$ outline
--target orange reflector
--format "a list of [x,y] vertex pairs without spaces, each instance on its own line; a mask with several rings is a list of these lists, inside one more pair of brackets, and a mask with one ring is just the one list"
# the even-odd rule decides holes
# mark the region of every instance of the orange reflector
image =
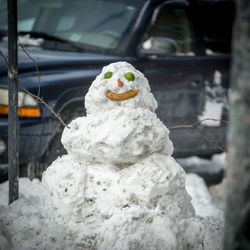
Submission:
[[4,106],[0,105],[0,115],[8,115],[8,106]]
[[[32,118],[36,117],[40,117],[41,115],[40,109],[38,108],[18,108],[18,116],[21,117],[32,117]],[[0,115],[8,115],[8,106],[4,106],[0,105]]]
[[21,117],[39,117],[41,116],[40,109],[38,108],[18,108],[18,116]]

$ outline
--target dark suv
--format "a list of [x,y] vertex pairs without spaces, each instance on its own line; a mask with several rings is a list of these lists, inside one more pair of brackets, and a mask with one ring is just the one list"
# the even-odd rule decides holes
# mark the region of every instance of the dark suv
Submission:
[[[85,114],[84,105],[84,97],[91,83],[103,66],[116,61],[127,61],[143,72],[148,79],[153,93],[159,104],[157,111],[158,116],[168,127],[184,124],[191,124],[204,118],[227,119],[227,92],[229,85],[230,49],[231,34],[235,8],[233,1],[225,0],[221,1],[203,0],[198,1],[176,0],[126,0],[122,1],[110,0],[67,0],[45,1],[20,0],[18,25],[20,41],[31,56],[37,60],[41,77],[40,96],[59,114],[66,123],[77,116]],[[63,150],[60,140],[63,127],[49,110],[35,99],[27,95],[20,88],[19,99],[20,164],[28,167],[29,171],[40,171],[53,161]],[[179,157],[194,155],[208,156],[218,151],[217,147],[207,141],[195,130],[173,129],[171,135],[175,149],[175,155]],[[7,129],[8,125],[7,114],[8,95],[7,70],[4,60],[0,56],[0,164],[7,164]],[[38,94],[38,77],[34,64],[20,47],[18,62],[20,83],[33,94]],[[224,146],[226,127],[219,121],[206,121],[199,125],[199,131],[220,146]],[[6,1],[0,0],[1,12],[0,32],[1,36],[0,49],[7,56],[6,28]]]

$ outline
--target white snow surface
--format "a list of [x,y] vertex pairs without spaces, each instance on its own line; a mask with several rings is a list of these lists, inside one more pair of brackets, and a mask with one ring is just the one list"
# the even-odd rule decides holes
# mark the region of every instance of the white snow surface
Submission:
[[[219,103],[209,100],[208,99],[205,103],[205,106],[202,114],[199,116],[199,120],[205,120],[202,124],[209,127],[214,127],[222,125],[220,120],[222,115],[222,112],[224,105],[223,103]],[[211,119],[215,119],[216,120],[213,120]],[[208,120],[206,120],[207,118]]]
[[226,160],[227,154],[225,153],[220,153],[218,154],[214,154],[211,159],[203,159],[196,156],[193,156],[185,158],[180,158],[176,159],[179,164],[187,171],[185,172],[192,172],[200,174],[206,173],[211,174],[222,172],[226,169]]
[[134,109],[123,108],[119,107],[108,111],[95,113],[73,120],[69,125],[70,129],[66,128],[63,133],[62,138],[62,142],[68,153],[69,154],[77,156],[89,161],[107,162],[115,164],[128,164],[135,163],[139,160],[150,154],[158,152],[168,155],[171,155],[173,151],[173,145],[169,138],[169,131],[161,121],[157,118],[156,114],[147,109],[138,108]]
[[187,192],[191,195],[192,199],[191,202],[195,210],[196,215],[203,217],[210,217],[223,218],[223,212],[222,210],[217,208],[213,203],[211,196],[203,179],[204,178],[202,178],[195,174],[187,174],[186,177],[186,188]]
[[[222,232],[221,227],[223,221],[210,216],[201,217],[211,204],[206,187],[202,181],[186,181],[186,188],[192,198],[192,204],[198,216],[186,216],[190,218],[176,218],[166,210],[166,212],[162,211],[158,206],[153,210],[146,206],[142,209],[137,203],[135,196],[127,200],[128,204],[123,204],[120,208],[116,207],[115,213],[110,217],[102,217],[100,212],[99,216],[91,215],[81,222],[73,220],[67,223],[60,220],[51,219],[50,211],[44,213],[42,202],[46,194],[42,192],[44,183],[36,179],[32,181],[26,178],[20,178],[20,198],[8,207],[8,181],[0,185],[0,249],[15,249],[19,250],[26,249],[135,249],[221,249]],[[113,183],[114,188],[114,181],[110,180],[110,170],[106,172],[98,170],[98,166],[103,168],[100,163],[92,170],[92,166],[79,165],[78,167],[85,168],[91,172],[87,181],[91,181],[94,172],[98,171],[100,184],[97,179],[93,189],[89,187],[85,197],[97,196],[97,187],[102,191],[100,196],[104,202],[93,206],[93,211],[101,207],[101,212],[109,213],[106,208],[109,206],[110,199],[114,203],[114,197],[121,199],[120,194],[127,198],[133,187],[129,187],[126,194],[121,190],[113,189],[114,193],[111,198],[103,189]],[[62,173],[61,188],[56,181],[54,195],[58,190],[64,197],[63,191],[70,197],[69,192],[76,188],[76,185],[67,192],[65,192],[64,176],[70,169],[70,165],[72,161],[69,156],[63,156],[58,160],[57,170],[66,167],[67,170]],[[86,212],[82,211],[86,216],[90,211],[93,200],[87,199],[84,201],[88,208]],[[65,207],[65,212],[70,204],[61,199],[61,210]],[[186,179],[198,179],[201,177],[191,174],[187,174]],[[171,209],[172,203],[170,195],[169,209]],[[177,182],[182,186],[183,179]],[[59,176],[53,173],[51,178]],[[147,179],[140,178],[146,183]],[[48,171],[52,171],[53,164]],[[98,236],[93,232],[99,232]],[[127,174],[131,171],[133,172],[132,167]],[[82,191],[80,194],[84,194],[84,189]],[[43,202],[50,202],[50,200],[46,200]],[[77,177],[79,181],[82,177]],[[76,164],[73,168],[77,169]],[[183,171],[179,169],[182,173],[184,178]],[[72,194],[76,194],[74,190]],[[141,186],[135,183],[136,186]]]
[[[44,39],[42,38],[31,38],[29,34],[22,36],[18,36],[19,42],[24,46],[41,46],[41,45],[44,41]],[[3,39],[4,41],[8,41],[8,37],[4,37]]]
[[117,213],[124,209],[133,207],[137,210],[143,210],[146,214],[146,210],[154,210],[156,207],[158,212],[170,213],[175,213],[179,210],[178,216],[184,217],[191,214],[193,210],[190,205],[190,212],[183,204],[189,201],[185,188],[185,177],[183,169],[178,165],[172,157],[162,155],[157,153],[149,156],[140,161],[135,164],[121,170],[113,165],[102,163],[93,163],[87,162],[84,164],[76,161],[76,159],[69,155],[64,156],[53,163],[48,169],[43,177],[43,181],[45,196],[44,203],[48,216],[54,218],[58,221],[70,222],[71,221],[88,223],[88,220],[95,224],[100,225]]
[[214,73],[214,78],[212,83],[210,83],[206,81],[205,84],[205,101],[204,108],[202,112],[198,117],[199,120],[203,120],[202,125],[210,127],[214,127],[222,125],[221,124],[221,120],[223,112],[223,109],[227,109],[228,107],[228,103],[226,97],[227,95],[226,90],[222,85],[222,74],[220,71],[216,70]]
[[[6,183],[0,185],[0,192],[5,198],[0,200],[0,222],[1,226],[0,235],[0,244],[7,249],[116,249],[120,250],[135,249],[153,250],[158,249],[174,250],[195,249],[221,249],[221,245],[223,226],[222,215],[213,205],[204,183],[194,175],[186,178],[185,172],[172,156],[173,146],[168,137],[169,131],[160,121],[154,112],[156,104],[146,79],[141,73],[125,62],[117,62],[106,67],[93,83],[86,97],[87,117],[78,118],[69,124],[70,128],[66,128],[62,137],[62,141],[68,153],[54,161],[43,174],[42,183],[21,178],[21,185],[25,185],[25,189],[20,188],[21,192],[20,198],[8,207],[5,201],[7,197]],[[111,90],[115,92],[126,91],[131,88],[139,88],[141,94],[126,101],[117,102],[105,99],[105,90]],[[135,73],[136,79],[134,83],[127,83],[119,91],[116,87],[117,77],[121,78],[127,71]],[[103,79],[103,73],[112,70],[115,80]]]

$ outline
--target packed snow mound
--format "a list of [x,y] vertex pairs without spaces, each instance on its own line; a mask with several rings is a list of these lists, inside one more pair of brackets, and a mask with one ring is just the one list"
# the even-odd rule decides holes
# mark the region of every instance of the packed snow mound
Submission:
[[69,128],[65,128],[62,137],[62,143],[69,154],[77,156],[89,161],[107,162],[118,165],[121,164],[131,164],[153,153],[158,152],[167,155],[171,155],[173,151],[173,145],[169,138],[169,131],[161,121],[157,118],[156,114],[149,110],[140,108],[135,109],[119,108],[108,111],[91,114],[86,117],[81,117],[74,120],[69,124]]
[[[208,250],[218,250],[222,249],[221,242],[223,230],[222,229],[223,222],[219,219],[215,220],[211,217],[193,217],[183,219],[175,218],[159,209],[152,209],[145,207],[141,210],[139,206],[124,206],[109,218],[107,217],[102,225],[93,223],[93,217],[92,215],[86,223],[80,222],[60,223],[43,213],[42,200],[44,196],[42,194],[42,183],[38,180],[31,181],[26,178],[20,178],[20,199],[8,206],[8,182],[4,183],[0,185],[1,203],[6,205],[0,207],[0,249],[8,250],[9,249],[17,250],[36,249],[100,249],[152,249],[195,250],[199,249]],[[186,184],[187,190],[204,190],[203,184],[200,182],[193,183],[191,182]],[[198,201],[196,197],[194,205],[194,209],[200,213],[206,209],[208,204]],[[66,165],[66,160],[70,160],[70,164],[73,159],[64,158],[64,156],[60,159],[64,159],[62,167]],[[101,178],[104,171],[99,171]],[[203,204],[203,206],[196,207],[196,204]],[[99,234],[91,233],[98,230]],[[192,198],[193,193],[190,193]],[[106,180],[110,178],[105,177]],[[204,196],[201,194],[200,198]]]
[[221,224],[224,224],[220,219],[216,220],[212,217],[193,217],[182,219],[170,217],[153,210],[145,212],[141,210],[137,210],[129,208],[115,214],[111,219],[103,224],[102,237],[104,239],[100,245],[99,249],[110,249],[129,250],[135,249],[146,250],[153,250],[157,249],[168,250],[222,250],[222,244],[223,232]]
[[[223,249],[222,242],[224,230],[223,231],[224,223],[223,218],[219,218],[209,217],[201,217],[197,216],[193,217],[181,221],[180,226],[180,230],[182,234],[183,245],[180,249],[188,249],[215,250],[219,250]],[[203,210],[207,209],[204,205]]]
[[[150,91],[150,87],[148,81],[142,73],[134,68],[132,65],[126,62],[115,62],[117,63],[112,63],[107,66],[103,67],[102,71],[95,79],[90,87],[88,92],[85,97],[85,107],[88,114],[110,110],[117,107],[123,107],[131,109],[134,108],[141,108],[150,109],[153,113],[157,107],[157,103],[154,97]],[[106,97],[106,92],[111,91],[118,94],[127,92],[135,89],[139,90],[138,94],[134,97],[124,101],[112,101]],[[127,80],[125,76],[126,73],[134,73],[134,80]],[[105,74],[110,71],[112,74],[111,78],[105,79]],[[117,83],[119,78],[124,84],[122,87],[119,87]]]
[[146,213],[147,209],[151,214],[156,208],[159,213],[168,214],[169,216],[185,218],[194,215],[194,211],[190,203],[190,199],[185,189],[185,174],[183,170],[175,161],[172,157],[155,153],[128,167],[120,169],[113,165],[102,163],[78,162],[74,157],[67,155],[61,157],[52,164],[43,175],[44,210],[47,214],[47,216],[61,222],[70,223],[71,221],[88,223],[88,221],[100,227],[103,223],[123,209],[133,207],[137,210],[142,210]]

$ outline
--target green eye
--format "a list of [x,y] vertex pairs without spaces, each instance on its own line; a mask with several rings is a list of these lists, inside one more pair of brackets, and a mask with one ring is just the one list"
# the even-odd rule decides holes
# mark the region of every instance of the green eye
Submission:
[[104,75],[104,78],[107,79],[112,77],[113,73],[109,71],[110,72],[106,72]]
[[129,81],[134,81],[135,77],[133,73],[132,72],[129,72],[125,73],[125,78]]

